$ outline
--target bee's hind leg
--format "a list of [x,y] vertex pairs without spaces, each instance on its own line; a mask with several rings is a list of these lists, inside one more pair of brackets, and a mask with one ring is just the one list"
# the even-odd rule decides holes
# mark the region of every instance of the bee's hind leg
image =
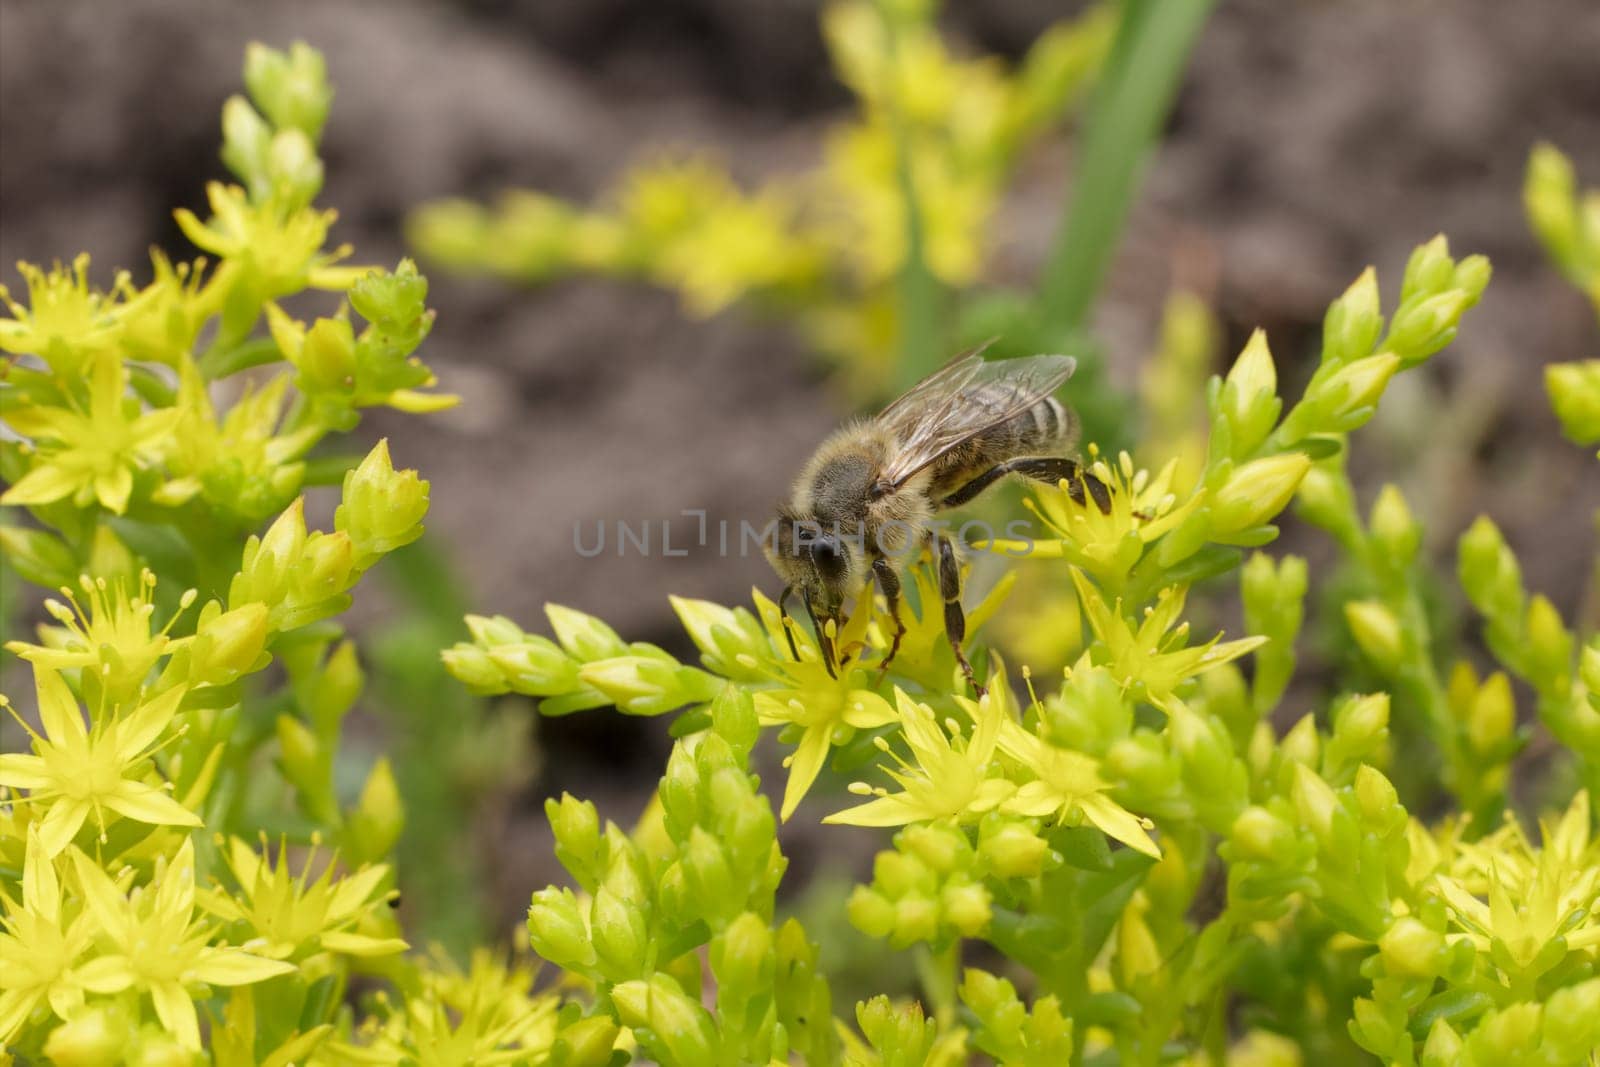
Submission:
[[1110,493],[1104,483],[1084,469],[1080,463],[1069,457],[1019,457],[1004,462],[977,476],[939,502],[941,509],[952,508],[969,502],[990,485],[1011,473],[1019,474],[1050,485],[1066,481],[1068,494],[1075,502],[1083,503],[1086,493],[1103,513],[1109,513],[1111,509]]
[[880,662],[880,684],[890,664],[894,659],[906,631],[906,627],[899,613],[901,590],[900,579],[889,560],[881,556],[874,559],[872,566],[873,573],[885,596],[889,613],[895,624],[895,630],[887,653]]
[[953,545],[947,537],[940,535],[937,539],[937,567],[941,597],[944,602],[945,630],[954,654],[966,680],[980,699],[985,695],[985,688],[975,678],[971,665],[964,652],[965,618],[961,602],[960,571]]

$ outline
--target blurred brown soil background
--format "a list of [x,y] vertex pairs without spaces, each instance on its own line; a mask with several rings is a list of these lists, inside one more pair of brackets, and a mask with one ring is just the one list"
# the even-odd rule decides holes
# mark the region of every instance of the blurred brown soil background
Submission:
[[[1593,0],[1352,3],[1228,0],[1204,32],[1096,319],[1120,384],[1133,384],[1176,276],[1202,288],[1226,327],[1224,366],[1254,325],[1265,326],[1290,390],[1309,376],[1324,307],[1370,262],[1391,305],[1409,249],[1438,232],[1494,261],[1495,279],[1458,340],[1425,371],[1397,381],[1378,420],[1358,438],[1352,462],[1367,505],[1381,480],[1397,480],[1428,527],[1430,547],[1453,573],[1454,540],[1480,510],[1492,514],[1522,558],[1528,584],[1574,618],[1591,556],[1600,479],[1592,453],[1562,441],[1542,390],[1542,364],[1600,354],[1600,335],[1589,307],[1548,267],[1522,220],[1519,183],[1530,146],[1546,138],[1569,153],[1586,184],[1600,184],[1600,13]],[[98,284],[123,265],[145,278],[149,244],[188,254],[170,209],[204,207],[204,180],[227,177],[218,159],[220,104],[237,90],[244,43],[306,40],[324,51],[337,93],[323,148],[329,177],[320,202],[341,212],[335,239],[354,243],[361,261],[391,264],[403,254],[403,213],[426,199],[531,186],[587,201],[632,161],[671,144],[706,147],[748,180],[815,162],[823,128],[850,103],[827,69],[812,0],[482,0],[476,3],[230,3],[148,0],[117,4],[0,2],[0,279],[20,290],[13,264],[91,253]],[[643,287],[575,280],[529,292],[429,271],[438,323],[422,354],[464,405],[434,418],[376,415],[360,432],[391,435],[396,462],[418,467],[434,486],[429,529],[462,571],[472,604],[542,630],[541,606],[552,599],[603,616],[627,637],[685,649],[665,599],[669,592],[733,602],[771,580],[760,559],[616,557],[578,558],[573,524],[676,517],[685,508],[762,521],[799,462],[843,413],[802,346],[781,328],[734,312],[699,323],[682,317],[673,297]],[[604,814],[627,822],[656,778],[666,746],[664,725],[599,712],[541,726],[544,772],[480,828],[498,907],[509,924],[553,867],[538,799],[565,787],[597,798]],[[1030,280],[1047,251],[1071,157],[1059,141],[1032,155],[995,226],[995,276]],[[1017,55],[1067,5],[1034,0],[951,3],[945,21],[965,50]],[[1320,538],[1291,528],[1283,544],[1326,561]],[[795,866],[811,865],[818,842],[795,840]]]

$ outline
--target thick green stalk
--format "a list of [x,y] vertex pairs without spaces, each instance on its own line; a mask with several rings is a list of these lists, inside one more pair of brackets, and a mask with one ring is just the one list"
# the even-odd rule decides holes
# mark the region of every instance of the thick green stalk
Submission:
[[1080,160],[1072,179],[1066,214],[1040,288],[1041,318],[1052,338],[1070,339],[1085,333],[1088,315],[1108,270],[1138,186],[1142,166],[1160,132],[1197,37],[1215,0],[1125,0],[1121,24],[1105,71],[1086,120]]
[[894,386],[902,390],[910,387],[940,365],[944,358],[939,329],[939,284],[927,263],[922,205],[918,195],[910,132],[902,109],[895,77],[898,70],[898,31],[893,14],[880,7],[890,82],[884,88],[884,100],[895,148],[897,178],[904,211],[906,251],[898,279],[901,355],[895,369]]

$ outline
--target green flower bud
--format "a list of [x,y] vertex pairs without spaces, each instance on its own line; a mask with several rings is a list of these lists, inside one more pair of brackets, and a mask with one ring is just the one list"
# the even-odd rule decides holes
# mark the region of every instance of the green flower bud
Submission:
[[324,167],[317,155],[315,143],[300,129],[284,129],[274,135],[269,144],[266,159],[266,174],[271,189],[277,193],[288,206],[303,207],[312,201],[322,189],[324,178]]
[[1449,253],[1448,240],[1442,233],[1415,248],[1409,257],[1403,276],[1401,299],[1402,305],[1416,297],[1425,297],[1439,292],[1450,285],[1454,275],[1454,263]]
[[1460,539],[1458,569],[1460,581],[1470,600],[1479,611],[1492,618],[1522,613],[1523,600],[1520,567],[1494,523],[1485,516],[1480,516]]
[[1406,1027],[1406,1012],[1400,1004],[1386,1000],[1381,1003],[1365,998],[1358,998],[1353,1004],[1354,1019],[1351,1025],[1352,1036],[1364,1047],[1388,1062],[1403,1062],[1400,1050],[1405,1049],[1408,1054],[1413,1044]]
[[978,937],[986,930],[992,916],[991,905],[991,894],[982,884],[952,882],[945,887],[941,894],[940,902],[946,922],[964,937]]
[[280,749],[279,764],[284,776],[299,792],[306,806],[320,815],[327,815],[329,822],[337,822],[337,815],[331,790],[331,755],[308,727],[294,716],[283,714],[276,719],[276,735]]
[[555,839],[555,855],[562,865],[586,891],[593,892],[598,884],[605,861],[606,853],[601,836],[597,810],[592,803],[576,798],[564,791],[559,800],[552,798],[545,802],[545,812]]
[[895,902],[895,919],[890,941],[895,947],[904,947],[920,941],[931,941],[937,936],[939,928],[940,910],[938,902],[931,898],[917,894],[903,896]]
[[1316,727],[1314,716],[1308,713],[1301,718],[1285,735],[1280,746],[1284,758],[1292,762],[1311,767],[1316,766],[1320,760],[1321,750],[1321,739]]
[[1294,829],[1285,821],[1263,807],[1249,806],[1236,818],[1229,832],[1229,838],[1240,858],[1266,863],[1283,860],[1294,840]]
[[746,610],[735,611],[711,602],[673,596],[669,598],[682,624],[701,653],[706,667],[719,675],[736,678],[761,678],[760,663],[771,656],[770,642],[758,621]]
[[1593,445],[1600,441],[1600,360],[1546,365],[1545,383],[1550,402],[1566,436],[1579,445]]
[[1471,1046],[1480,1062],[1495,1063],[1513,1063],[1522,1058],[1528,1050],[1539,1047],[1543,1005],[1537,1002],[1516,1003],[1485,1016],[1471,1035]]
[[1326,464],[1316,464],[1308,471],[1298,489],[1298,502],[1300,511],[1307,520],[1325,529],[1337,532],[1354,525],[1355,505],[1348,479],[1344,477],[1341,469],[1331,468]]
[[1384,486],[1373,506],[1369,521],[1369,528],[1376,546],[1380,549],[1379,556],[1385,567],[1395,573],[1401,572],[1414,561],[1421,541],[1421,529],[1413,518],[1403,496],[1397,488],[1391,484]]
[[1368,355],[1373,349],[1383,325],[1376,274],[1369,266],[1329,309],[1324,321],[1323,344],[1323,362],[1338,365]]
[[272,138],[271,127],[243,96],[234,95],[225,100],[222,111],[223,146],[221,156],[224,163],[233,173],[250,187],[253,195],[262,196],[271,190],[265,183],[267,172],[267,158]]
[[500,645],[521,643],[528,640],[528,636],[513,620],[501,615],[490,617],[469,614],[463,618],[475,643],[486,648],[490,648]]
[[1565,688],[1564,680],[1570,667],[1574,639],[1564,626],[1559,614],[1547,597],[1539,593],[1529,601],[1526,624],[1528,667],[1530,680],[1542,693]]
[[301,42],[295,42],[286,53],[255,43],[247,45],[244,69],[244,81],[252,99],[276,128],[299,128],[314,141],[319,137],[331,103],[332,91],[327,81],[325,62],[320,52]]
[[909,826],[897,836],[896,846],[917,856],[931,870],[941,875],[949,875],[970,861],[971,849],[964,834],[946,825],[925,825]]
[[343,501],[335,511],[335,528],[348,534],[360,557],[374,558],[416,540],[423,532],[421,521],[428,509],[428,482],[419,478],[415,470],[396,471],[391,464],[387,441],[383,438],[372,450],[359,466],[346,474],[343,485]]
[[75,584],[79,571],[76,560],[72,552],[60,538],[43,530],[9,525],[0,526],[0,550],[17,575],[30,582],[48,589],[57,589]]
[[918,858],[894,851],[880,851],[874,859],[873,883],[892,899],[897,898],[918,890],[930,888],[936,883],[932,873]]
[[1524,208],[1532,228],[1555,262],[1570,273],[1580,259],[1585,239],[1578,209],[1576,176],[1568,159],[1552,145],[1541,143],[1530,154],[1523,187]]
[[1343,813],[1335,794],[1323,779],[1306,765],[1296,765],[1291,794],[1301,823],[1313,833],[1324,848],[1331,850],[1335,847],[1335,821]]
[[1405,653],[1405,643],[1398,619],[1386,605],[1376,600],[1348,601],[1344,606],[1346,622],[1358,646],[1385,674],[1392,674],[1397,671]]
[[428,291],[428,280],[419,273],[412,259],[402,259],[394,272],[372,270],[353,285],[347,293],[347,299],[356,312],[369,322],[400,332],[406,332],[427,315],[426,302]]
[[307,392],[349,392],[355,388],[356,361],[354,333],[348,319],[342,318],[319,318],[307,333],[303,346],[293,361],[300,373],[300,381]]
[[373,862],[387,856],[391,853],[404,827],[404,808],[399,789],[387,758],[381,756],[375,763],[362,789],[355,809],[347,821],[345,832],[352,857],[361,861]]
[[598,1015],[581,1019],[562,1028],[552,1046],[550,1060],[552,1067],[606,1067],[610,1062],[620,1029],[609,1015]]
[[1256,528],[1269,522],[1285,508],[1311,466],[1311,459],[1302,452],[1287,452],[1251,461],[1238,467],[1213,497],[1212,512],[1213,538],[1226,541],[1227,536]]
[[1444,936],[1411,916],[1403,916],[1395,921],[1379,940],[1380,954],[1388,974],[1400,977],[1427,978],[1437,974],[1442,964],[1446,946]]
[[714,733],[725,740],[741,767],[748,767],[749,754],[760,735],[760,724],[749,689],[737,686],[724,686],[712,703],[711,709]]
[[1476,304],[1489,283],[1492,272],[1490,261],[1483,255],[1475,254],[1463,258],[1457,265],[1451,284],[1452,287],[1466,293],[1470,304]]
[[364,677],[359,662],[354,641],[341,641],[327,660],[316,679],[315,686],[302,698],[308,714],[319,730],[331,733],[356,702],[364,686]]
[[1462,290],[1452,289],[1424,299],[1398,314],[1386,342],[1387,347],[1399,356],[1405,366],[1415,365],[1445,346],[1454,336],[1461,317],[1475,299]]
[[1460,1036],[1444,1017],[1435,1020],[1429,1031],[1421,1053],[1420,1063],[1421,1067],[1461,1067],[1465,1062],[1465,1045]]
[[915,1001],[897,1006],[885,996],[881,995],[856,1005],[857,1024],[884,1064],[925,1064],[937,1038],[937,1027],[934,1020],[925,1018],[921,1004]]
[[1221,399],[1221,414],[1229,422],[1230,436],[1229,455],[1239,457],[1249,455],[1264,441],[1277,421],[1282,405],[1276,394],[1276,373],[1264,331],[1255,330],[1225,379]]
[[517,692],[537,696],[560,696],[581,688],[578,673],[580,665],[552,641],[539,635],[530,635],[521,643],[492,646],[488,650],[488,657],[500,674],[501,682]]
[[269,611],[266,605],[258,602],[245,604],[231,611],[221,612],[221,602],[213,600],[202,611],[196,634],[191,643],[189,681],[190,686],[224,685],[264,664],[262,657],[269,634]]
[[887,938],[894,927],[896,916],[895,905],[883,894],[868,886],[856,885],[847,901],[847,915],[853,925],[867,935],[876,938]]
[[720,989],[737,990],[744,998],[771,984],[773,971],[773,934],[768,924],[753,912],[745,911],[732,921],[723,933],[712,941],[710,949],[710,963]]
[[1474,694],[1467,717],[1467,735],[1469,743],[1475,752],[1485,755],[1501,753],[1515,726],[1515,705],[1509,678],[1502,672],[1496,672],[1487,678]]
[[1160,738],[1145,730],[1112,744],[1106,755],[1104,765],[1112,780],[1124,780],[1135,794],[1159,797],[1178,784],[1181,769]]
[[1552,992],[1545,1004],[1543,1027],[1543,1044],[1540,1048],[1552,1062],[1580,1063],[1600,1046],[1600,978],[1592,978]]
[[682,666],[664,654],[660,655],[633,655],[614,657],[585,664],[578,671],[580,682],[610,697],[620,711],[630,714],[650,716],[665,713],[689,703],[711,700],[724,684],[715,677],[695,668]]
[[125,1010],[116,1003],[101,1003],[81,1008],[71,1020],[56,1027],[45,1042],[45,1054],[51,1063],[64,1067],[99,1067],[121,1063],[124,1050],[128,1048],[133,1034]]
[[590,913],[590,925],[595,951],[601,966],[609,976],[619,977],[638,975],[644,970],[649,934],[643,911],[632,903],[617,896],[603,884],[595,894]]
[[146,1025],[141,1030],[122,1061],[128,1067],[194,1067],[199,1061],[199,1052],[178,1042],[175,1038],[153,1026]]
[[610,627],[592,616],[555,604],[546,604],[545,610],[557,639],[567,652],[581,661],[587,662],[626,655],[629,648]]
[[696,999],[689,996],[666,974],[655,974],[647,981],[636,980],[619,983],[611,990],[611,998],[624,1025],[638,1029],[648,1029],[648,1035],[640,1033],[641,1040],[657,1059],[675,1064],[706,1064],[716,1062],[717,1034],[712,1018]]
[[698,902],[703,914],[714,914],[725,909],[731,896],[736,890],[727,857],[720,842],[700,826],[692,829],[681,859],[688,890]]
[[1007,879],[1016,878],[1033,878],[1043,872],[1050,852],[1047,842],[1024,823],[1013,820],[999,820],[984,823],[977,854],[998,877]]
[[1347,752],[1368,753],[1378,747],[1387,736],[1390,712],[1390,696],[1386,693],[1380,692],[1357,697],[1344,703],[1335,714],[1333,739]]
[[593,966],[596,961],[595,947],[572,890],[548,887],[534,893],[528,914],[528,925],[532,947],[541,957],[566,970],[580,971]]
[[1398,794],[1391,782],[1380,772],[1368,764],[1362,764],[1357,770],[1354,786],[1357,801],[1362,817],[1367,824],[1385,830],[1405,814],[1399,803]]
[[1345,365],[1328,378],[1310,388],[1305,403],[1311,405],[1322,416],[1317,425],[1341,431],[1354,429],[1367,421],[1395,372],[1401,367],[1401,358],[1390,351],[1356,360]]

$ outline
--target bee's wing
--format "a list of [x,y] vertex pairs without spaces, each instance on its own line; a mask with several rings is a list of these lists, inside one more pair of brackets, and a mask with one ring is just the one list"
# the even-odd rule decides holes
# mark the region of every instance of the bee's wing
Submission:
[[1071,356],[1049,355],[994,361],[983,361],[979,350],[962,357],[923,381],[883,412],[878,420],[900,446],[879,477],[895,488],[951,450],[984,431],[1012,419],[1050,395],[1073,373],[1077,362]]

